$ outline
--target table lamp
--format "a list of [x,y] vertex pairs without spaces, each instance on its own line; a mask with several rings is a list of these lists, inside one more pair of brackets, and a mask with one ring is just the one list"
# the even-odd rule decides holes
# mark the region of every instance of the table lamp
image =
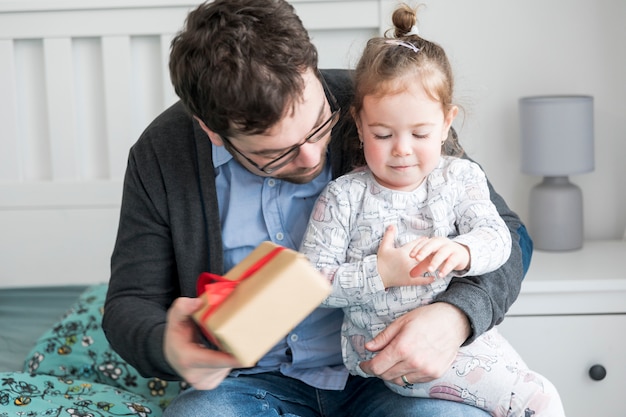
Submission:
[[551,251],[564,251],[580,249],[583,243],[583,209],[582,192],[578,186],[570,182],[568,176],[592,171],[594,167],[593,97],[580,95],[564,95],[560,96],[544,96],[524,97],[519,100],[522,160],[522,171],[527,174],[544,176],[542,182],[532,188],[529,200],[529,232],[537,249]]

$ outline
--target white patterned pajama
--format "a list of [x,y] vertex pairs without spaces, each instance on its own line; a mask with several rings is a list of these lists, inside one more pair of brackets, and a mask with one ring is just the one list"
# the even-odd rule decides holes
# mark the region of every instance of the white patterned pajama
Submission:
[[[422,305],[431,303],[436,295],[445,290],[453,276],[441,277],[429,285],[385,288],[377,270],[377,250],[386,228],[393,224],[397,228],[396,247],[424,236],[445,236],[469,248],[471,256],[471,267],[463,275],[480,275],[497,269],[509,258],[512,236],[490,200],[486,178],[478,165],[467,160],[443,156],[438,166],[416,190],[409,192],[391,190],[378,184],[368,169],[345,175],[330,183],[318,198],[300,249],[319,270],[327,276],[333,285],[333,292],[324,302],[325,306],[343,308],[345,315],[342,331],[342,351],[345,364],[351,373],[368,377],[359,367],[360,362],[371,358],[375,354],[364,349],[364,344],[373,338],[396,318]],[[401,395],[440,398],[462,402],[485,409],[495,416],[562,416],[563,412],[557,392],[549,381],[529,369],[518,354],[496,330],[492,329],[461,349],[452,367],[443,377],[429,383],[404,387],[387,382],[390,388]]]

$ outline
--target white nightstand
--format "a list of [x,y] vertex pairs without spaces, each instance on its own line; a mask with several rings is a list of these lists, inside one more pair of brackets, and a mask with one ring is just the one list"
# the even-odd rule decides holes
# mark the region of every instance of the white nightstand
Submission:
[[568,417],[624,417],[626,413],[625,389],[626,383],[626,241],[586,241],[582,250],[567,252],[551,252],[535,251],[528,274],[523,284],[521,294],[499,328],[531,368],[541,373],[553,382],[559,391]]

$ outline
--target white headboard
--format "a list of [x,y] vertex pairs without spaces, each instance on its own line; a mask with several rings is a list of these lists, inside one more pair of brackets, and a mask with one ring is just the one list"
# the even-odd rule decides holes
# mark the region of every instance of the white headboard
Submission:
[[[108,281],[110,256],[115,238],[123,178],[128,150],[151,119],[176,100],[167,71],[170,40],[183,24],[187,12],[197,5],[197,1],[169,0],[0,0],[0,287],[96,283]],[[387,20],[395,1],[292,0],[320,52],[320,67],[348,67],[364,40],[388,28]]]

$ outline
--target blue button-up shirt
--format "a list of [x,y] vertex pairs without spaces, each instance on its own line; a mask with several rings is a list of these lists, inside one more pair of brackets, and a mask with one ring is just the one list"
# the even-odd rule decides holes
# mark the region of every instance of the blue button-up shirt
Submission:
[[[222,147],[213,146],[213,162],[216,173],[216,183],[223,237],[225,269],[229,270],[251,252],[260,242],[268,240],[291,249],[298,250],[315,201],[321,191],[331,178],[330,163],[319,176],[307,184],[295,184],[273,178],[261,177],[250,172],[240,164]],[[348,374],[342,362],[340,338],[340,330],[343,314],[340,309],[318,308],[295,328],[252,368],[236,370],[233,374],[279,371],[284,375],[295,378],[319,389],[342,389],[345,385]]]

